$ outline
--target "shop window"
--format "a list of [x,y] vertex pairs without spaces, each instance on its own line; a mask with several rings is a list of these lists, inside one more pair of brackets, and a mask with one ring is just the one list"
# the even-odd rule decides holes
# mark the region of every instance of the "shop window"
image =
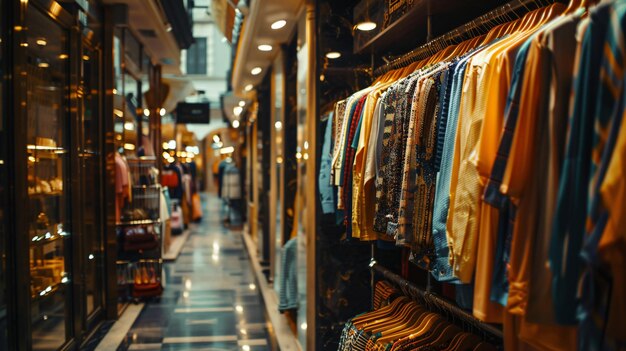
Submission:
[[195,42],[193,45],[191,45],[187,51],[186,70],[187,74],[198,74],[207,75],[207,38],[194,38]]

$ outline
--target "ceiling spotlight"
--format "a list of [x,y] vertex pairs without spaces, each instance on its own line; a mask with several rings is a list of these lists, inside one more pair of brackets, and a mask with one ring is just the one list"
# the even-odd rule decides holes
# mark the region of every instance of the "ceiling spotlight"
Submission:
[[143,110],[143,114],[146,116],[150,116],[150,110],[146,108]]
[[254,87],[252,84],[249,84],[245,86],[244,90],[247,92],[251,91]]
[[262,44],[258,46],[258,50],[266,52],[268,52],[272,50],[272,46],[268,44]]
[[50,65],[46,62],[40,62],[38,65],[38,67],[43,68],[48,68],[49,66]]
[[356,25],[356,29],[360,30],[361,31],[370,31],[376,28],[377,26],[378,25],[374,22],[370,20],[366,20],[366,21],[361,22]]
[[276,30],[280,29],[286,26],[286,21],[284,20],[279,20],[274,22],[271,25],[271,29]]
[[260,67],[255,67],[251,70],[251,74],[254,75],[258,75],[262,72],[262,68]]
[[84,61],[87,61],[91,58],[87,55],[83,55],[82,57]]
[[61,54],[57,57],[60,59],[67,59],[68,57],[68,55],[66,54]]
[[125,122],[124,125],[124,129],[131,131],[135,128],[133,123],[131,122]]
[[236,129],[237,128],[240,126],[240,122],[238,120],[234,120],[232,123],[232,127]]
[[161,108],[159,111],[160,116],[165,116],[166,112],[166,109],[165,108]]
[[334,51],[326,53],[326,57],[330,59],[336,59],[340,57],[341,57],[341,53]]
[[240,103],[238,104],[240,107],[244,107],[246,103],[244,103],[246,102],[242,100],[238,102]]
[[36,40],[36,44],[40,46],[45,46],[47,45],[47,41],[43,38]]

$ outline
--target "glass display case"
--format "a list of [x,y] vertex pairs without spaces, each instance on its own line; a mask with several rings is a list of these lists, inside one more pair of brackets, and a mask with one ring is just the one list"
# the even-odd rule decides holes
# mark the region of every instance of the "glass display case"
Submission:
[[68,326],[71,310],[71,291],[68,284],[71,280],[70,272],[71,256],[70,213],[68,185],[69,160],[68,155],[68,103],[66,97],[69,77],[68,52],[68,32],[52,19],[32,8],[26,14],[27,32],[21,45],[26,51],[26,62],[22,65],[26,91],[27,139],[28,219],[28,231],[30,266],[30,284],[32,332],[32,350],[56,350],[66,343],[70,334]]

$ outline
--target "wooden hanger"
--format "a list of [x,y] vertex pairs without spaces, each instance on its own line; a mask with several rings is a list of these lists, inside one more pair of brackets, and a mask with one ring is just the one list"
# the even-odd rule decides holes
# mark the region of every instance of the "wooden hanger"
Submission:
[[456,326],[452,324],[448,324],[438,337],[429,345],[433,345],[432,346],[442,345],[454,339],[457,335],[462,334],[462,330]]
[[416,324],[420,324],[424,322],[422,321],[431,317],[432,313],[430,313],[425,309],[421,305],[420,308],[414,312],[407,318],[403,320],[388,326],[384,328],[379,327],[374,331],[383,333],[386,337],[394,334],[400,331],[405,330]]
[[421,326],[414,327],[411,329],[407,330],[408,334],[407,336],[396,340],[403,340],[403,343],[420,343],[413,346],[418,347],[431,345],[434,342],[449,325],[449,324],[440,317],[433,325],[432,327],[427,330],[422,328],[423,329],[416,329]]
[[[386,343],[406,337],[411,335],[414,329],[413,329],[410,324],[403,326],[403,330],[396,329],[387,334],[383,337],[379,338],[380,343]],[[421,328],[420,331],[424,331],[418,334],[422,335],[428,330],[436,328],[436,326],[442,322],[441,317],[434,313],[429,313],[423,318],[419,324]]]
[[364,321],[373,319],[378,318],[387,314],[393,313],[394,310],[402,306],[403,303],[410,301],[407,297],[401,296],[392,301],[390,304],[377,310],[370,312],[364,314],[353,318],[351,322],[355,325]]
[[410,318],[411,314],[418,311],[418,305],[412,302],[410,302],[404,306],[404,308],[394,315],[388,316],[377,321],[377,323],[366,326],[364,329],[372,332],[377,333],[394,326],[400,323],[403,323]]

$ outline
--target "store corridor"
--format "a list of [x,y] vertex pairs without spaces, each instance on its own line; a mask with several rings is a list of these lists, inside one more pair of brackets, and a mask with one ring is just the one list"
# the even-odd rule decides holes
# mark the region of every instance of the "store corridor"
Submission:
[[268,336],[268,327],[262,302],[242,239],[241,230],[230,230],[222,225],[220,219],[220,200],[212,195],[202,195],[204,219],[201,223],[190,227],[191,234],[176,262],[164,264],[165,283],[163,295],[158,301],[147,302],[143,310],[117,350],[272,350]]

